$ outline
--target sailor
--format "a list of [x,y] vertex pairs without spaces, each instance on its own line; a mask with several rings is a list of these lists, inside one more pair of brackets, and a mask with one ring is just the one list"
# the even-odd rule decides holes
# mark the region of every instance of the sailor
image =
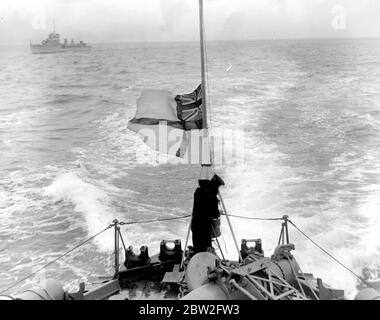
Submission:
[[217,175],[216,175],[210,180],[199,180],[199,186],[194,195],[193,218],[191,227],[193,238],[193,246],[194,254],[201,252],[207,252],[210,247],[212,250],[212,238],[215,236],[213,230],[213,220],[220,218],[219,203],[218,197],[219,187],[225,185],[224,181]]

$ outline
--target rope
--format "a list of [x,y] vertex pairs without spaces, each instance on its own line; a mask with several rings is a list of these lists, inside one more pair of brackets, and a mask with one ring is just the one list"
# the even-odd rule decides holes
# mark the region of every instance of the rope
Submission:
[[311,242],[323,252],[333,260],[345,269],[351,273],[357,278],[365,284],[369,286],[370,286],[363,278],[358,275],[351,269],[345,265],[336,258],[326,250],[318,244],[313,240],[305,233],[290,220],[287,221],[299,232],[307,239]]
[[[260,218],[250,217],[246,217],[242,216],[234,215],[229,214],[230,217],[238,218],[243,219],[249,220],[266,221],[282,221],[285,219],[283,218]],[[225,216],[225,213],[221,214]]]
[[224,247],[227,254],[229,254],[226,243],[223,233],[221,233],[221,237],[223,241]]
[[[311,242],[323,252],[342,267],[348,271],[356,277],[356,278],[369,287],[373,287],[371,284],[366,281],[352,270],[341,262],[335,257],[313,240],[290,220],[287,217],[286,220],[299,232],[307,239]],[[228,215],[231,217],[249,220],[270,221],[280,221],[284,220],[284,216],[283,218],[262,218],[246,217],[234,215]]]
[[69,254],[83,246],[97,237],[109,229],[113,227],[113,225],[112,224],[95,235],[89,238],[85,241],[77,245],[68,251],[52,261],[35,271],[31,273],[25,277],[20,280],[19,280],[4,290],[0,292],[0,295],[14,288],[26,280],[34,276],[51,265],[55,263]]
[[[78,249],[94,239],[106,231],[114,227],[116,225],[112,224],[106,228],[89,238],[85,241],[80,243],[68,251],[52,261],[21,279],[11,285],[4,290],[0,292],[0,296],[5,296],[4,293],[14,288],[26,280],[34,276],[40,272],[68,255],[74,251]],[[128,225],[143,224],[157,222],[170,221],[189,218],[192,215],[186,215],[188,216],[159,219],[149,220],[144,221],[124,222],[120,222],[120,225]],[[123,238],[121,237],[123,245],[125,249],[125,244]],[[122,236],[120,232],[119,235]]]
[[215,229],[213,225],[211,225],[212,227],[213,233],[215,237],[214,240],[215,238],[215,242],[216,242],[220,252],[222,256],[223,260],[226,260],[221,246],[218,239],[217,235],[215,231]]
[[122,226],[127,225],[144,224],[152,223],[157,222],[171,221],[175,220],[186,219],[191,217],[191,215],[187,215],[185,216],[175,217],[171,218],[157,219],[141,221],[124,222],[120,222],[121,227]]
[[125,251],[127,251],[127,247],[126,246],[122,235],[119,229],[118,232],[118,233],[122,243],[124,250]]
[[224,214],[228,223],[232,236],[236,249],[238,253],[238,258],[239,256],[240,261],[244,261],[243,260],[239,246],[233,229],[232,224],[229,217],[221,192],[219,191],[218,195],[223,211]]

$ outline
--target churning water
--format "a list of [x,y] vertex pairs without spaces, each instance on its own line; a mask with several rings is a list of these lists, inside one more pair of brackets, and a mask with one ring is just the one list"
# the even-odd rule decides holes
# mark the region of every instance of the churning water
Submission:
[[[136,162],[136,136],[126,128],[135,111],[135,102],[143,89],[150,88],[168,89],[176,94],[189,93],[200,84],[199,49],[197,43],[97,45],[91,52],[44,55],[31,55],[25,48],[0,48],[0,284],[3,288],[60,255],[76,244],[103,229],[116,218],[127,221],[186,215],[191,213],[193,193],[197,185],[199,167],[192,165],[143,165]],[[241,142],[247,153],[245,160],[217,167],[218,172],[226,179],[227,187],[223,191],[229,213],[253,217],[280,217],[286,214],[309,235],[359,274],[363,266],[376,264],[380,256],[380,40],[358,40],[329,40],[222,42],[208,44],[209,93],[213,128],[241,129],[245,134]],[[112,274],[112,231],[102,237],[47,269],[45,276],[59,280],[73,287],[79,279],[93,281],[97,275]],[[325,281],[353,293],[356,283],[354,277],[332,261],[291,227],[291,239],[296,245],[295,255],[304,271],[323,277]],[[185,239],[188,221],[178,221],[126,227],[123,231],[126,242],[135,246],[149,244],[151,253],[157,252],[161,239]],[[243,221],[233,218],[233,225],[239,238],[263,238],[265,254],[270,255],[278,240],[281,224],[274,222]],[[224,221],[224,239],[230,257],[237,258]]]

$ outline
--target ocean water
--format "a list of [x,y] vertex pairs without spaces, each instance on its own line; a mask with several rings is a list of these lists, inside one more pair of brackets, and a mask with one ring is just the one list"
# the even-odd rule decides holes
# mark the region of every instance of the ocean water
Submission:
[[[197,43],[95,45],[91,52],[44,55],[31,55],[27,48],[0,47],[0,288],[4,288],[62,254],[76,244],[103,229],[116,218],[127,221],[187,215],[191,213],[193,193],[197,185],[200,167],[193,165],[143,165],[136,162],[136,148],[139,144],[134,133],[127,131],[127,122],[134,116],[136,100],[144,88],[159,88],[171,90],[175,94],[190,92],[200,84],[199,49]],[[319,40],[228,42],[209,42],[207,47],[209,92],[213,128],[241,129],[245,134],[241,141],[247,153],[244,160],[217,166],[217,171],[225,178],[224,198],[230,213],[253,217],[280,217],[286,214],[310,236],[357,273],[365,266],[376,265],[380,258],[380,39],[363,39],[359,40]],[[113,234],[109,232],[50,267],[30,282],[42,277],[58,279],[74,290],[80,280],[95,282],[97,275],[112,275]],[[356,279],[316,248],[291,227],[291,240],[296,246],[295,255],[304,271],[313,273],[332,285],[344,289],[352,296],[355,292]],[[179,221],[130,226],[122,230],[126,243],[136,246],[149,245],[151,253],[157,252],[162,239],[185,239],[188,221]],[[277,242],[281,225],[277,222],[242,221],[234,217],[233,224],[238,239],[262,237],[266,254],[271,255]],[[224,220],[222,245],[233,259],[237,257]]]

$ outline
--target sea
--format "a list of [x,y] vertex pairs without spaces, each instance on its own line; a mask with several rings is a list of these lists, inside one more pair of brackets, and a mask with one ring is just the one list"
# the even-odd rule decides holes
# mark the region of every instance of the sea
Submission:
[[[32,56],[28,47],[0,47],[0,288],[4,289],[50,262],[111,224],[114,219],[129,222],[185,216],[192,213],[193,194],[197,186],[200,170],[198,165],[159,162],[143,163],[137,161],[136,152],[144,143],[126,126],[136,113],[136,101],[144,89],[168,89],[174,94],[191,93],[201,82],[199,43],[194,42],[166,43],[95,44],[91,51]],[[279,40],[207,42],[207,68],[209,115],[213,130],[221,128],[244,133],[238,143],[244,146],[245,158],[218,164],[214,170],[226,181],[222,193],[229,214],[255,218],[279,218],[286,215],[307,235],[347,267],[360,275],[363,267],[379,265],[380,258],[380,39],[320,39],[316,40]],[[46,278],[58,280],[68,289],[76,291],[80,282],[98,283],[98,276],[113,276],[113,232],[109,231],[12,289],[10,293],[20,292],[32,284]],[[357,283],[355,276],[329,257],[294,228],[289,226],[290,241],[295,244],[294,255],[304,273],[312,273],[332,286],[345,290],[349,298],[355,295]],[[158,253],[161,240],[186,239],[189,219],[122,226],[124,242],[138,250],[141,245],[148,245],[151,254]],[[276,247],[281,229],[281,221],[261,221],[230,218],[237,240],[262,238],[265,254],[270,256]],[[227,222],[223,217],[220,243],[225,255],[232,259],[238,258]]]

